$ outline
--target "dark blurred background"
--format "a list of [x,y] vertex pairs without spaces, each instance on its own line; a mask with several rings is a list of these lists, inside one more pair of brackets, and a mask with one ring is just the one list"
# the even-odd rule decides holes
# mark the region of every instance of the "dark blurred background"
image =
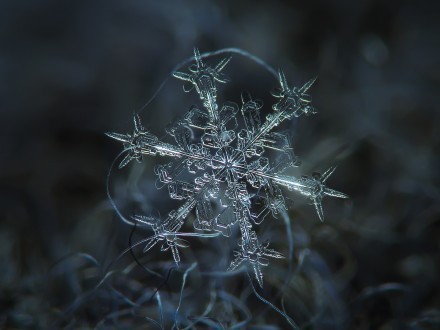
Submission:
[[[293,312],[301,325],[319,329],[345,328],[352,329],[440,329],[440,228],[439,153],[440,131],[439,90],[440,76],[439,5],[434,1],[387,0],[289,1],[258,3],[251,1],[64,1],[44,0],[29,2],[1,0],[0,8],[0,328],[48,328],[81,291],[71,283],[56,287],[51,277],[57,261],[79,252],[87,253],[103,264],[108,263],[127,247],[130,230],[119,221],[107,200],[105,181],[111,163],[121,146],[105,136],[106,131],[131,131],[131,115],[145,104],[176,64],[192,55],[194,45],[204,52],[227,47],[238,47],[258,56],[276,68],[283,68],[291,84],[299,85],[317,74],[318,80],[311,93],[319,115],[299,120],[292,144],[304,163],[303,171],[322,170],[333,164],[339,164],[330,184],[351,196],[349,201],[324,201],[327,223],[320,224],[311,206],[298,204],[293,219],[305,232],[306,240],[297,246],[317,253],[329,266],[330,274],[344,273],[343,285],[334,284],[339,303],[344,306],[344,320],[339,323],[314,323],[314,313]],[[162,94],[159,103],[147,107],[142,113],[144,124],[159,133],[166,122],[184,113],[191,104],[182,103],[180,82],[174,84],[176,97]],[[87,311],[77,317],[85,327],[93,327],[106,313],[89,315]],[[284,328],[288,325],[275,313],[264,322]],[[110,188],[126,184],[128,178],[116,173]],[[141,197],[151,202],[155,191],[151,187],[151,195]]]

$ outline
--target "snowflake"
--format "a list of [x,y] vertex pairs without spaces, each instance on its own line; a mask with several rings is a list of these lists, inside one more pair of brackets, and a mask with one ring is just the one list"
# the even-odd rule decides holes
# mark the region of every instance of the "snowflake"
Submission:
[[[278,72],[280,86],[272,95],[279,100],[273,104],[271,113],[263,120],[261,116],[262,102],[251,98],[248,93],[243,93],[241,109],[236,103],[226,102],[220,107],[217,101],[217,86],[230,81],[222,72],[232,57],[221,60],[214,68],[204,63],[197,49],[194,49],[195,64],[189,66],[189,72],[174,72],[173,76],[185,82],[184,91],[189,92],[195,88],[203,104],[203,108],[192,106],[183,118],[167,131],[174,139],[176,144],[171,144],[161,141],[142,126],[138,115],[134,115],[134,130],[132,134],[107,133],[108,136],[122,142],[127,153],[118,168],[126,166],[132,160],[141,161],[144,155],[159,155],[173,158],[172,162],[156,167],[155,172],[163,186],[167,186],[170,198],[184,201],[179,208],[171,211],[165,219],[141,215],[132,216],[135,221],[151,226],[154,236],[147,240],[144,252],[148,251],[161,241],[161,251],[171,250],[175,262],[178,266],[180,262],[179,248],[187,247],[189,243],[179,237],[179,231],[190,213],[195,209],[195,218],[193,225],[196,231],[216,231],[226,236],[231,236],[231,227],[238,224],[241,236],[229,270],[233,270],[245,262],[252,269],[259,285],[263,286],[262,266],[268,266],[268,258],[283,258],[281,254],[268,248],[269,242],[260,243],[254,228],[269,214],[275,217],[287,208],[281,187],[295,191],[311,200],[315,207],[320,220],[323,221],[322,199],[325,195],[341,198],[349,197],[324,185],[335,168],[330,168],[322,174],[317,173],[299,178],[282,174],[287,168],[300,166],[300,162],[294,154],[287,134],[272,131],[282,123],[303,115],[317,114],[315,108],[311,106],[311,99],[307,92],[316,79],[310,80],[301,87],[290,88],[282,70]],[[269,160],[269,150],[279,154],[274,161]],[[241,116],[243,122],[240,130],[237,119]],[[220,201],[216,211],[212,203]],[[191,180],[186,179],[191,175]]]

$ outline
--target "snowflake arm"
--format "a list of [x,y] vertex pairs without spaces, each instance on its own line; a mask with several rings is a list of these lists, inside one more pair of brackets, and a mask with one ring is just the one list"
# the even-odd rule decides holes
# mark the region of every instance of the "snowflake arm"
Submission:
[[202,60],[198,49],[194,48],[194,56],[196,64],[189,67],[190,73],[178,72],[174,72],[173,76],[181,80],[187,81],[190,85],[184,85],[184,91],[189,92],[194,86],[208,112],[209,122],[214,127],[219,128],[219,119],[218,106],[216,101],[217,93],[216,82],[225,83],[230,80],[221,72],[230,61],[231,57],[226,58],[222,60],[213,68],[204,64]]
[[263,274],[261,270],[261,266],[266,266],[270,263],[266,257],[283,258],[281,254],[273,250],[268,248],[269,243],[266,242],[260,245],[256,232],[252,230],[250,206],[250,199],[244,183],[238,183],[231,185],[228,189],[227,194],[234,209],[240,229],[241,235],[241,240],[239,244],[239,248],[234,253],[234,257],[228,269],[233,271],[245,261],[253,270],[255,278],[261,287],[263,287]]
[[180,229],[189,213],[195,205],[194,200],[189,200],[176,211],[176,210],[171,211],[166,219],[162,220],[162,219],[138,215],[133,216],[133,219],[141,223],[146,224],[151,226],[154,232],[154,236],[148,240],[143,250],[144,253],[147,252],[159,242],[163,242],[161,247],[161,251],[171,250],[175,262],[178,267],[180,264],[180,255],[177,247],[183,248],[188,247],[188,242],[176,236],[176,232]]
[[303,114],[308,115],[317,113],[315,108],[310,105],[311,101],[311,97],[307,92],[317,79],[316,77],[311,79],[299,88],[294,87],[292,88],[289,87],[283,71],[279,69],[279,75],[280,89],[276,92],[272,94],[275,97],[280,99],[277,103],[272,106],[273,110],[279,112],[283,112],[285,116],[289,119],[293,116],[298,117]]
[[134,159],[141,163],[144,155],[150,155],[154,156],[158,154],[162,156],[168,156],[180,158],[183,157],[190,160],[206,163],[211,163],[212,158],[206,151],[196,145],[185,145],[185,143],[181,136],[176,134],[176,140],[181,146],[178,147],[171,144],[160,141],[156,136],[144,129],[140,123],[139,115],[135,114],[134,117],[135,128],[133,134],[106,133],[106,135],[118,141],[123,142],[125,148],[123,149],[129,152],[119,165],[119,169],[125,166]]
[[176,210],[172,210],[164,220],[157,218],[138,215],[133,216],[133,219],[143,224],[151,226],[155,235],[149,240],[144,248],[144,252],[148,251],[160,241],[163,241],[161,251],[171,250],[176,265],[180,266],[180,256],[178,247],[184,248],[188,246],[188,242],[177,237],[177,233],[181,228],[189,213],[196,207],[197,220],[196,221],[205,227],[199,229],[211,229],[213,220],[212,216],[212,212],[207,211],[208,205],[207,200],[207,196],[213,196],[217,191],[217,183],[214,176],[204,175],[203,178],[199,178],[194,185],[180,181],[170,182],[169,187],[170,197],[174,199],[186,199],[186,202]]
[[[243,152],[254,154],[260,154],[265,151],[262,148],[268,135],[273,129],[284,121],[289,120],[293,117],[298,117],[303,114],[307,115],[316,114],[316,110],[310,105],[311,101],[310,96],[306,93],[316,80],[316,77],[307,82],[299,89],[295,87],[289,88],[287,81],[283,72],[279,69],[279,80],[281,89],[272,95],[281,99],[271,107],[276,112],[267,115],[264,124],[259,127],[259,113],[260,103],[252,100],[246,101],[248,98],[242,95],[243,105],[242,112],[245,117],[245,123],[254,122],[257,124],[247,124],[248,130],[242,130],[240,133],[243,140],[244,140],[242,148]],[[244,113],[249,113],[247,121]],[[252,150],[258,150],[259,148],[261,151],[252,152]],[[251,130],[249,131],[249,126],[251,126]]]
[[322,198],[327,195],[328,196],[340,198],[348,198],[348,195],[329,188],[325,184],[326,181],[336,168],[337,167],[331,167],[321,175],[320,173],[313,173],[312,177],[304,176],[299,179],[291,176],[277,175],[272,178],[273,182],[286,187],[290,190],[294,190],[307,197],[313,202],[319,217],[321,221],[324,221],[324,217],[322,207]]
[[259,243],[256,233],[253,231],[249,231],[247,240],[243,236],[242,238],[238,250],[234,251],[234,257],[230,264],[228,270],[230,271],[234,270],[240,266],[243,262],[247,262],[251,267],[254,273],[255,278],[261,287],[263,287],[263,274],[261,270],[261,266],[265,267],[269,265],[269,260],[265,257],[278,258],[285,258],[282,254],[272,249],[268,249],[269,242],[267,241],[262,244]]

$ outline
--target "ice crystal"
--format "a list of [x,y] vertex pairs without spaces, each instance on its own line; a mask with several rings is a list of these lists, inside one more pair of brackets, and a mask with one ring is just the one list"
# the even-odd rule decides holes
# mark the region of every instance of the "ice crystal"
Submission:
[[[171,157],[172,161],[157,167],[155,172],[161,185],[167,186],[170,198],[184,201],[179,208],[170,212],[164,219],[140,215],[133,216],[134,221],[151,226],[155,235],[146,241],[144,253],[162,241],[161,251],[171,250],[175,263],[180,264],[179,248],[187,247],[189,243],[179,237],[179,232],[190,212],[196,211],[193,226],[196,231],[216,231],[230,237],[232,226],[238,225],[241,236],[229,269],[233,270],[245,263],[252,269],[259,285],[263,287],[263,274],[260,266],[268,266],[268,258],[283,258],[281,254],[269,248],[269,242],[260,242],[254,229],[269,214],[276,217],[279,213],[287,208],[281,186],[293,190],[310,199],[317,211],[319,218],[323,222],[322,198],[326,195],[345,199],[346,195],[329,188],[325,184],[335,168],[330,168],[322,174],[316,173],[298,178],[283,173],[287,168],[300,166],[300,162],[294,154],[287,134],[273,131],[281,123],[303,115],[317,114],[308,92],[316,79],[312,79],[299,88],[289,87],[283,71],[278,72],[279,86],[273,95],[277,100],[272,107],[272,111],[265,119],[261,118],[262,101],[252,99],[248,92],[241,95],[241,107],[231,102],[226,102],[220,107],[217,100],[218,85],[230,81],[222,72],[232,57],[224,58],[213,68],[202,61],[199,51],[195,48],[194,55],[195,63],[189,67],[189,72],[174,72],[173,77],[185,81],[184,92],[196,90],[203,105],[202,109],[192,105],[184,117],[166,131],[175,139],[175,144],[165,143],[143,127],[137,113],[134,117],[134,130],[132,134],[107,133],[108,136],[122,142],[127,153],[118,168],[126,166],[133,159],[140,162],[144,155],[157,155]],[[214,210],[212,201],[221,201],[220,209]],[[279,154],[274,160],[270,159],[269,150]],[[242,126],[236,120],[242,117]]]

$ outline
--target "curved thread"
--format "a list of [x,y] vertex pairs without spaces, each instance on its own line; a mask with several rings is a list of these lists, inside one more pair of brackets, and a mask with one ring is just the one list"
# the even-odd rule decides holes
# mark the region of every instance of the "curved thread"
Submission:
[[184,273],[182,282],[181,291],[180,293],[178,305],[174,315],[175,321],[173,328],[173,329],[176,328],[178,329],[178,314],[181,304],[183,293],[184,288],[188,274],[197,266],[197,262],[194,262]]
[[277,312],[285,318],[287,322],[291,325],[293,329],[297,329],[300,330],[299,326],[293,321],[293,319],[284,312],[278,308],[273,304],[261,296],[256,290],[249,272],[246,272],[252,289],[257,298],[266,304]]
[[116,205],[110,193],[110,187],[109,189],[110,183],[110,178],[112,170],[115,165],[117,160],[125,153],[131,149],[129,148],[122,150],[114,159],[111,164],[110,168],[107,175],[106,182],[106,188],[107,196],[109,200],[111,205],[117,214],[123,222],[134,227],[135,223],[125,218],[120,211]]

